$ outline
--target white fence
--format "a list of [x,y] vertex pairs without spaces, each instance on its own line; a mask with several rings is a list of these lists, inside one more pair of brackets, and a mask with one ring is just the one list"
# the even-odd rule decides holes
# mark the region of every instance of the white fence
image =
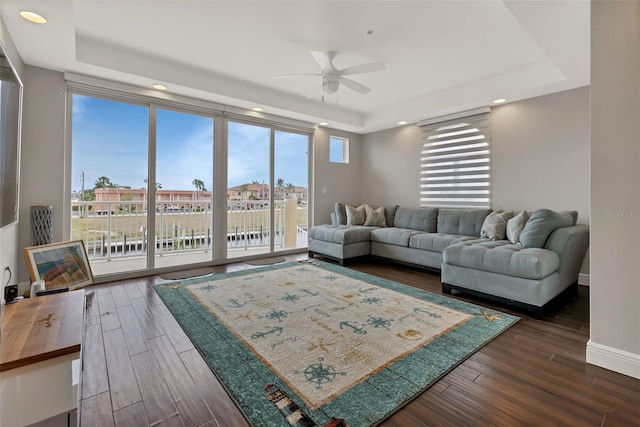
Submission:
[[[212,229],[213,220],[210,202],[180,202],[176,204],[164,202],[156,202],[155,215],[155,231],[150,240],[147,228],[147,211],[143,202],[129,201],[111,202],[97,201],[72,201],[71,239],[83,239],[89,258],[95,260],[139,256],[147,253],[147,242],[154,241],[156,255],[168,253],[199,251],[204,252],[211,251],[215,236]],[[269,247],[270,238],[270,211],[267,202],[250,200],[229,201],[227,212],[227,247],[231,249]],[[286,201],[276,201],[274,207],[274,243],[276,247],[284,247],[284,235],[288,221],[295,221],[297,247],[305,247],[307,239],[307,226],[298,224],[298,218],[287,217],[285,207]],[[304,215],[306,219],[306,206],[304,206]]]

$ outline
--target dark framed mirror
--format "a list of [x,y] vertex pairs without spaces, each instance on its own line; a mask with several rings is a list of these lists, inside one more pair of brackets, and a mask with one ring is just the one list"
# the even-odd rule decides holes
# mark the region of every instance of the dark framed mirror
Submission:
[[23,84],[7,56],[1,43],[0,45],[0,229],[18,221],[18,197],[19,175],[20,140],[22,99]]

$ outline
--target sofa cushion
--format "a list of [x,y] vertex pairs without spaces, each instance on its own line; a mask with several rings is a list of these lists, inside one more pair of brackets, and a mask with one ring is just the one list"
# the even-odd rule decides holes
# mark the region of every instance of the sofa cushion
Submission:
[[547,209],[539,209],[533,213],[527,222],[520,236],[520,242],[527,247],[542,248],[552,232],[559,228],[571,226],[575,225],[578,215],[576,211],[571,211],[557,212]]
[[346,204],[346,210],[347,220],[346,225],[363,225],[366,219],[365,205],[364,204],[357,207],[353,207]]
[[506,233],[506,237],[511,243],[516,244],[520,242],[520,236],[529,218],[529,213],[526,211],[522,211],[512,218],[508,220],[507,225]]
[[453,265],[500,274],[530,279],[540,279],[546,277],[556,271],[560,265],[560,260],[558,254],[550,250],[538,248],[525,248],[520,245],[515,245],[506,240],[496,241],[471,241],[455,244],[448,247],[443,251],[443,263]]
[[339,225],[346,225],[347,222],[346,207],[344,203],[339,203],[339,202],[335,204],[334,211],[336,219],[336,224]]
[[506,236],[507,221],[513,217],[513,212],[511,211],[506,212],[500,211],[492,211],[485,219],[481,228],[480,237],[487,238],[493,240],[504,240]]
[[478,238],[471,236],[452,235],[437,233],[419,233],[411,236],[409,242],[409,247],[419,249],[437,252],[442,252],[447,247],[452,244],[470,240],[475,240]]
[[480,232],[485,219],[492,210],[486,209],[439,209],[437,220],[437,232],[445,234],[476,236],[480,236]]
[[371,241],[399,246],[408,247],[410,238],[416,234],[420,234],[421,232],[416,230],[393,227],[389,227],[387,228],[382,228],[372,229],[370,237]]
[[380,207],[375,209],[369,205],[365,203],[365,221],[363,225],[367,226],[386,227],[385,207]]
[[344,244],[348,244],[369,241],[370,239],[370,234],[373,229],[371,227],[338,225],[321,225],[312,227],[309,231],[309,238],[333,243]]
[[438,208],[420,208],[398,207],[395,214],[394,223],[394,227],[424,231],[429,232],[435,232],[436,230],[438,214]]

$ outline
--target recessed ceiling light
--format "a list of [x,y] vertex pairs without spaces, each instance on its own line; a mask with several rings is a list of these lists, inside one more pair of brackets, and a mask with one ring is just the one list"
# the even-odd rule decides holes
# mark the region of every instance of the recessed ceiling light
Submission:
[[44,17],[36,13],[28,11],[20,11],[19,13],[21,17],[31,22],[39,24],[45,24],[47,21]]
[[330,124],[327,122],[321,122],[317,124],[320,126],[327,126]]
[[405,121],[400,121],[399,120],[398,125],[405,125],[409,122]]
[[262,112],[263,110],[263,108],[259,107],[253,107],[252,110],[256,112]]
[[153,84],[152,87],[157,90],[163,91],[167,90],[167,87],[161,84]]
[[506,99],[502,98],[498,98],[500,99],[495,99],[492,103],[499,104],[506,102]]

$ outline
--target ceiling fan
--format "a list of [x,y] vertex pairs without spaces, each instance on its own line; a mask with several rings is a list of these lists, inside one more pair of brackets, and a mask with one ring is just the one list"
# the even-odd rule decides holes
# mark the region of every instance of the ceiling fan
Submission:
[[320,73],[304,74],[291,74],[274,76],[277,78],[283,78],[307,76],[321,76],[322,80],[322,89],[324,93],[329,94],[335,93],[339,88],[341,84],[361,94],[365,94],[369,92],[369,88],[355,81],[344,76],[380,71],[385,69],[384,63],[380,62],[367,63],[341,69],[338,69],[331,63],[337,53],[333,51],[324,52],[318,51],[310,51],[310,53],[322,70]]

